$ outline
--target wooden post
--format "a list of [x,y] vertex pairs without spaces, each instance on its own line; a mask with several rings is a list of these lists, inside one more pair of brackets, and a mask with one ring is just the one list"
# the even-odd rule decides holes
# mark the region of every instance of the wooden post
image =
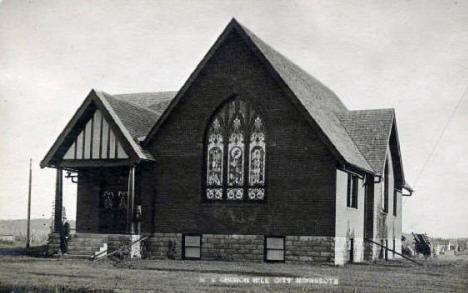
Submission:
[[135,186],[135,166],[131,166],[129,171],[128,186],[127,208],[127,227],[126,229],[128,234],[134,234],[135,232],[134,217],[134,208]]
[[32,159],[30,159],[29,170],[29,181],[28,196],[28,200],[27,219],[27,225],[26,244],[26,248],[29,248],[30,246],[30,217],[31,205],[31,201],[32,181]]
[[385,259],[387,262],[388,258],[388,240],[385,240]]
[[54,228],[54,232],[57,233],[62,233],[62,214],[63,198],[62,200],[63,192],[62,170],[63,169],[57,168],[56,173],[56,186],[55,199]]

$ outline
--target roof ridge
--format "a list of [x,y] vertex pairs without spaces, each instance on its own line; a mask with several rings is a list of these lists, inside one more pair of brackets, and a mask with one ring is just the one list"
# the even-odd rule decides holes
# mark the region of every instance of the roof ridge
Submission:
[[145,107],[142,106],[135,103],[134,102],[118,98],[113,95],[106,93],[104,93],[114,99],[119,101],[120,102],[126,103],[143,110],[145,110],[152,113],[157,114],[157,112],[149,108]]
[[175,90],[166,90],[164,91],[146,92],[136,92],[128,93],[116,94],[112,94],[112,96],[118,96],[135,95],[140,95],[151,94],[168,93],[176,93],[179,91]]

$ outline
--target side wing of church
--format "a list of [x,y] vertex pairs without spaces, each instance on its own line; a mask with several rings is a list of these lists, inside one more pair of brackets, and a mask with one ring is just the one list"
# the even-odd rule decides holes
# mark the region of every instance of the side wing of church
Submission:
[[62,232],[61,211],[63,171],[78,175],[76,234],[69,243],[68,253],[80,255],[97,250],[105,243],[109,250],[131,243],[144,246],[144,256],[156,259],[166,258],[247,261],[325,262],[338,264],[399,256],[393,252],[401,252],[402,196],[412,193],[404,177],[394,109],[349,111],[333,92],[233,19],[179,91],[117,95],[92,90],[43,160],[40,167],[57,168],[55,236]]

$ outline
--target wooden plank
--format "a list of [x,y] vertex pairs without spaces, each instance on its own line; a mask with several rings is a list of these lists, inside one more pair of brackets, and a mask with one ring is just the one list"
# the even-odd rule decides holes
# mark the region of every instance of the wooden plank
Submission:
[[98,159],[100,158],[99,153],[100,155],[101,141],[101,114],[98,110],[94,113],[93,122],[93,127],[92,134],[93,132],[92,139],[92,151],[91,155],[92,159]]
[[84,130],[84,134],[83,153],[83,159],[90,159],[91,140],[91,135],[92,129],[91,120],[89,120],[86,125]]
[[109,151],[108,158],[112,159],[117,157],[115,155],[116,143],[116,139],[114,134],[112,130],[110,130],[109,143]]
[[77,153],[75,158],[78,159],[83,159],[84,141],[83,143],[84,134],[83,130],[78,136],[76,141],[77,149]]
[[75,143],[76,145],[75,141],[69,148],[68,150],[63,157],[63,159],[74,159],[75,157]]
[[101,155],[101,159],[106,159],[108,158],[109,150],[109,135],[110,137],[109,130],[109,126],[106,120],[103,118],[102,128],[102,132],[103,132],[101,145],[102,147]]
[[121,142],[117,142],[117,156],[115,156],[119,159],[125,159],[129,157],[125,151],[120,143]]
[[87,159],[85,160],[64,160],[60,162],[59,167],[66,168],[92,167],[107,167],[124,166],[128,166],[132,165],[132,161],[128,159],[99,159],[101,160],[93,159]]

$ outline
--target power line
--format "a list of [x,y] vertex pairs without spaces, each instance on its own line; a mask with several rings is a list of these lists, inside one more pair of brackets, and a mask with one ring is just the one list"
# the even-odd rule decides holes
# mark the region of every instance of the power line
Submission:
[[457,110],[461,104],[465,95],[466,95],[468,89],[468,85],[467,85],[463,93],[460,97],[456,105],[452,111],[437,140],[431,152],[424,162],[423,166],[417,176],[414,183],[415,188],[421,176],[435,152],[437,148],[440,143],[443,136],[445,132],[453,118]]

